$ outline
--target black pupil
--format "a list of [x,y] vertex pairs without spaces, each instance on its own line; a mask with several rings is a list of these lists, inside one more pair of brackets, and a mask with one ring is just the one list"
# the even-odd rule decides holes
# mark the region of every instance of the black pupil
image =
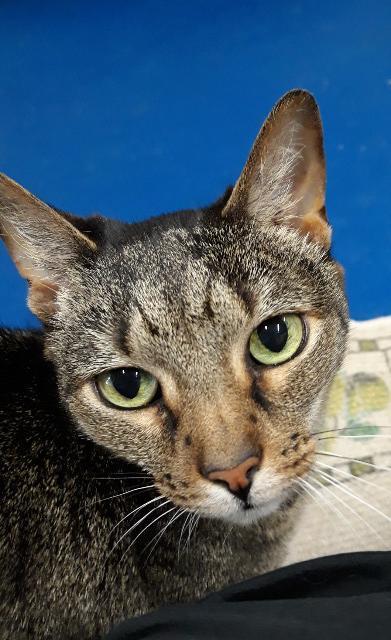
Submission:
[[285,321],[282,316],[277,316],[262,323],[257,329],[257,331],[259,338],[266,348],[273,352],[281,352],[285,346],[288,338],[288,329]]
[[140,370],[133,368],[123,368],[121,369],[117,369],[111,372],[111,382],[116,391],[123,396],[130,399],[135,398],[139,392],[141,381],[141,374]]

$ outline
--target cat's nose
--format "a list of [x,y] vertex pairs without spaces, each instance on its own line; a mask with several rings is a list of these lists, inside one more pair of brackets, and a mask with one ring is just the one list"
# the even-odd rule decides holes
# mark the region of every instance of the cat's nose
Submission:
[[211,481],[225,484],[230,492],[246,502],[251,486],[253,478],[260,465],[260,458],[257,456],[251,456],[233,468],[225,469],[218,469],[208,470],[204,475]]

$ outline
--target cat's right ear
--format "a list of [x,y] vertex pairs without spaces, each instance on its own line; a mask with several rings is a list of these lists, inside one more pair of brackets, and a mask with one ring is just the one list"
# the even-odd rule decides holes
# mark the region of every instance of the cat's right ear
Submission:
[[80,231],[70,222],[8,177],[0,173],[0,233],[20,273],[29,283],[28,307],[44,322],[50,320],[56,310],[57,295],[62,286],[66,286],[71,271],[82,258],[86,258],[96,251],[96,244]]
[[318,107],[312,95],[305,90],[293,90],[281,98],[268,117],[256,139],[247,162],[223,211],[223,215],[245,215],[260,223],[268,223],[295,228],[300,233],[328,249],[330,245],[331,231],[327,221],[325,209],[325,165],[323,147],[322,126]]

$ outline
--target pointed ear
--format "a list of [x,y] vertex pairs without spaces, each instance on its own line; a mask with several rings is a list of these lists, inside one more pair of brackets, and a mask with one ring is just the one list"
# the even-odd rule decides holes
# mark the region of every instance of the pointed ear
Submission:
[[223,211],[223,215],[244,213],[259,221],[272,222],[293,227],[329,249],[332,231],[327,222],[325,210],[325,166],[323,146],[322,126],[318,107],[312,95],[302,90],[294,90],[285,95],[277,104],[267,119],[256,139],[248,160],[227,204]]
[[0,174],[0,233],[21,275],[29,281],[28,307],[45,323],[55,313],[58,290],[66,283],[70,272],[78,260],[89,255],[97,249],[95,243],[79,231],[66,219],[5,175]]

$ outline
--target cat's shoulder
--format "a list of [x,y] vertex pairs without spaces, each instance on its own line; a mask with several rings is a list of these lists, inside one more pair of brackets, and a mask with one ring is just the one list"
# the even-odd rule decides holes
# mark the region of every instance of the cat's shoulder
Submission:
[[13,330],[5,328],[0,328],[0,415],[8,411],[13,407],[21,407],[29,402],[35,405],[39,403],[42,390],[46,388],[46,394],[52,395],[55,390],[53,367],[44,357],[44,343],[42,331]]
[[28,368],[41,365],[44,359],[43,354],[43,334],[39,331],[34,331],[0,328],[0,370],[4,367],[19,367],[22,363]]
[[[59,400],[56,377],[53,365],[44,357],[44,341],[42,332],[37,331],[12,330],[0,328],[0,448],[2,455],[17,464],[17,458],[21,457],[26,460],[31,458],[31,451],[38,458],[45,452],[47,458],[51,452],[67,446],[70,430],[68,420]],[[54,424],[58,429],[52,429]]]

